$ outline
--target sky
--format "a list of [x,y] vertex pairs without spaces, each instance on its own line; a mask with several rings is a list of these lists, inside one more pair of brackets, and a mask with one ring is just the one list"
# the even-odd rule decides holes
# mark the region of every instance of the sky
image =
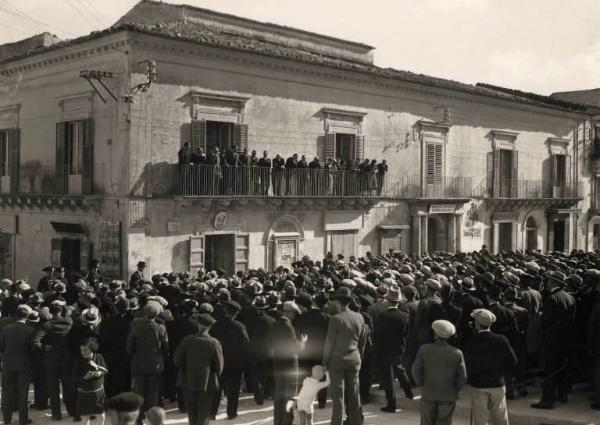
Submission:
[[[483,82],[543,94],[600,87],[600,0],[300,0],[169,0],[168,3],[184,3],[265,22],[270,22],[367,44],[375,47],[375,64],[469,83]],[[74,38],[112,25],[135,4],[137,0],[0,0],[0,44],[19,40],[44,31],[52,32],[62,39]]]

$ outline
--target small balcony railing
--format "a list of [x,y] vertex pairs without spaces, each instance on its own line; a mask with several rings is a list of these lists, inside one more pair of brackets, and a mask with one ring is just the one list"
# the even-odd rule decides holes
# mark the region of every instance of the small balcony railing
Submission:
[[401,176],[393,186],[392,191],[397,198],[404,199],[466,199],[472,197],[473,190],[471,177],[453,176],[449,176],[430,178],[424,178],[420,176]]
[[67,164],[57,170],[56,165],[34,161],[19,166],[18,182],[12,182],[13,176],[3,176],[0,182],[0,193],[7,193],[37,195],[75,195],[98,194],[106,193],[106,186],[104,164],[98,163],[87,166],[75,166]]
[[577,199],[581,197],[582,189],[582,184],[568,181],[550,180],[530,180],[508,179],[500,179],[495,182],[494,180],[485,179],[476,189],[476,196],[485,198],[500,199]]
[[382,197],[387,196],[386,179],[383,174],[339,170],[317,169],[280,169],[261,167],[246,167],[202,165],[178,165],[175,175],[175,187],[179,195],[190,197],[339,197]]

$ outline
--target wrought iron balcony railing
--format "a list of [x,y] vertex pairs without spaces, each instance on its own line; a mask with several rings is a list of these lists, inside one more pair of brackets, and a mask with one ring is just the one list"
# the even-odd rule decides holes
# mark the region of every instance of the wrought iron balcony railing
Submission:
[[261,167],[247,167],[200,165],[179,165],[175,174],[176,181],[175,186],[178,194],[188,197],[310,197],[382,197],[387,196],[386,177],[382,174],[355,171],[331,170],[325,169],[280,169]]
[[508,179],[500,179],[496,180],[484,179],[475,191],[477,197],[496,199],[577,199],[581,197],[582,191],[582,184],[563,180],[530,180]]
[[76,195],[99,194],[107,193],[108,190],[104,164],[100,163],[88,165],[77,165],[67,164],[58,168],[53,164],[44,163],[37,161],[31,161],[20,166],[17,181],[14,181],[15,174],[0,176],[0,194],[54,195]]
[[402,176],[393,185],[391,192],[399,199],[464,199],[471,198],[473,193],[472,178],[470,177],[455,176],[429,177],[422,178],[421,176]]

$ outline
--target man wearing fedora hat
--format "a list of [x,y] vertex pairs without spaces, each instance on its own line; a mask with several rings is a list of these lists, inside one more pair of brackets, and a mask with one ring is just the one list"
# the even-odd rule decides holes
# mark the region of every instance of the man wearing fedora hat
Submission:
[[466,385],[466,367],[462,352],[458,349],[448,344],[448,339],[456,333],[453,323],[443,320],[436,320],[431,325],[436,342],[425,344],[419,349],[411,370],[413,377],[417,384],[422,387],[422,395],[420,407],[421,419],[421,425],[450,425],[459,391]]
[[254,299],[250,308],[244,318],[243,322],[246,327],[249,339],[248,352],[251,376],[252,388],[255,402],[259,405],[262,405],[266,396],[271,394],[273,385],[272,366],[269,350],[269,337],[271,330],[275,323],[276,319],[266,313],[268,306],[266,298],[261,295],[257,295]]
[[544,288],[545,296],[542,307],[542,327],[545,336],[542,349],[544,356],[543,368],[546,376],[543,385],[542,397],[540,402],[531,405],[531,407],[541,409],[552,409],[556,400],[556,395],[558,391],[558,400],[564,403],[568,401],[569,385],[568,372],[566,364],[568,352],[569,341],[575,319],[576,307],[575,299],[564,290],[566,286],[564,273],[557,271],[550,271],[545,275]]
[[15,322],[4,327],[0,333],[0,352],[2,356],[2,406],[3,420],[5,424],[11,424],[13,408],[18,405],[19,417],[19,425],[25,425],[32,422],[28,417],[28,391],[31,374],[31,355],[35,330],[25,323],[32,310],[29,306],[23,304],[17,307]]
[[396,397],[393,383],[396,376],[406,396],[412,400],[413,396],[408,376],[402,363],[409,323],[409,312],[405,305],[399,305],[403,298],[400,290],[397,286],[390,288],[386,298],[390,305],[387,310],[381,313],[374,325],[374,342],[378,349],[378,362],[380,369],[380,375],[386,396],[387,404],[380,410],[392,413],[396,411]]
[[346,409],[349,425],[361,425],[363,416],[361,410],[358,378],[367,337],[367,328],[361,314],[349,310],[349,305],[352,301],[352,293],[348,288],[342,287],[335,292],[333,304],[339,312],[330,318],[323,354],[323,363],[330,372],[331,379],[330,392],[333,403],[331,425],[342,425],[342,418],[344,410],[344,400],[347,404]]

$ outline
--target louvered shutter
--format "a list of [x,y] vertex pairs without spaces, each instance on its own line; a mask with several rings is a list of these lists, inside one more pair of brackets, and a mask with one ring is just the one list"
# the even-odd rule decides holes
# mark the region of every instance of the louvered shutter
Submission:
[[343,242],[342,251],[346,257],[349,257],[354,255],[354,245],[355,235],[354,231],[346,232],[343,236]]
[[486,191],[484,196],[489,197],[493,197],[494,167],[494,152],[488,152],[486,156],[487,168],[486,187],[482,189]]
[[558,171],[558,156],[555,154],[551,154],[551,165],[552,169],[551,172],[551,177],[552,185],[555,186],[557,185],[557,179],[559,174]]
[[364,159],[364,147],[365,137],[361,135],[356,135],[354,139],[355,157],[355,159],[357,159],[361,161]]
[[240,271],[244,272],[248,270],[249,239],[249,234],[241,234],[235,236],[235,272]]
[[196,152],[200,150],[206,152],[206,120],[192,120],[191,125],[191,146],[192,152]]
[[571,177],[571,155],[565,155],[565,180],[564,184],[565,190],[568,194],[567,196],[572,197],[576,197],[578,196],[576,188],[573,181]]
[[89,257],[91,246],[91,244],[86,240],[81,240],[80,243],[80,268],[83,269],[87,269],[89,264]]
[[94,177],[94,127],[92,118],[81,122],[82,137],[81,141],[82,153],[82,194],[89,194],[93,193]]
[[336,140],[335,133],[326,133],[325,138],[325,159],[326,161],[330,159],[334,160],[336,157]]
[[518,151],[513,149],[512,154],[512,159],[511,182],[511,198],[518,198],[519,196],[518,190],[519,188],[518,162]]
[[189,269],[191,276],[196,276],[199,270],[201,270],[204,266],[205,242],[204,236],[191,235],[190,238],[190,250],[189,265]]
[[19,191],[20,158],[20,129],[12,129],[9,133],[9,139],[8,139],[10,154],[10,189],[11,193],[18,193]]
[[496,198],[500,197],[501,177],[501,149],[495,149],[493,153],[493,190],[492,197]]
[[441,184],[442,182],[444,172],[443,171],[443,144],[435,144],[434,163],[434,180],[436,184]]
[[67,188],[66,181],[66,165],[65,161],[66,149],[66,136],[67,122],[61,122],[56,124],[56,135],[55,176],[55,189],[58,194],[66,193]]
[[428,143],[426,146],[426,179],[428,185],[434,184],[435,174],[435,148],[434,144]]
[[234,124],[234,145],[238,148],[238,152],[242,152],[248,149],[248,124]]

